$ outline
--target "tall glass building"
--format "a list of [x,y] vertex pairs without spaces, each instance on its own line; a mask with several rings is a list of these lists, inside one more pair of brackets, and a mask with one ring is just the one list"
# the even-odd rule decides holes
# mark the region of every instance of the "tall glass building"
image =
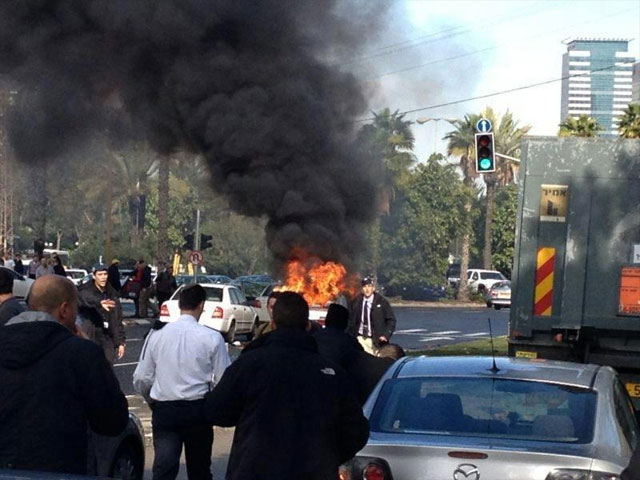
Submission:
[[603,135],[617,135],[617,119],[632,100],[632,82],[634,57],[628,53],[628,39],[595,39],[579,38],[567,41],[567,51],[563,56],[561,111],[561,123],[568,117],[578,117],[583,114],[595,118],[604,129]]

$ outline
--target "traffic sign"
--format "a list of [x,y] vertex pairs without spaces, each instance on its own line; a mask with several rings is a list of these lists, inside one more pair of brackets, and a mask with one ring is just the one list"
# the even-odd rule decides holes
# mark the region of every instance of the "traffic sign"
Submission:
[[476,124],[476,131],[482,133],[487,133],[492,131],[492,126],[491,122],[487,119],[485,118],[481,118]]
[[190,253],[189,257],[189,261],[194,264],[201,264],[203,261],[203,256],[202,252],[195,250]]

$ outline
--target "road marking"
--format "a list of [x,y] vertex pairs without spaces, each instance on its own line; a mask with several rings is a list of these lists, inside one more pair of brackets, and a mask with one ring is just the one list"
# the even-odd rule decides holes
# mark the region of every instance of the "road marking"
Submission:
[[127,363],[122,363],[112,365],[115,367],[120,367],[127,366],[136,365],[140,362],[129,362]]
[[432,332],[428,334],[430,335],[455,335],[463,333],[460,331],[440,331],[438,332]]
[[463,334],[462,337],[472,337],[485,336],[489,336],[489,333],[487,332],[479,332],[477,333]]
[[422,333],[426,333],[429,331],[426,329],[406,329],[404,330],[397,330],[393,333],[398,334],[409,334]]
[[453,340],[455,339],[453,337],[443,336],[440,337],[430,337],[424,338],[419,341],[424,342],[429,342],[443,340]]
[[132,339],[127,339],[126,341],[127,343],[132,342],[142,341],[144,339],[140,338],[130,338]]

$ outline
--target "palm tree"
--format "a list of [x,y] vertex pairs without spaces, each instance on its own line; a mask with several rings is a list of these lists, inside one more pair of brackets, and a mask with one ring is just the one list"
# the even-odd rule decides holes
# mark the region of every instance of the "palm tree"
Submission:
[[618,123],[618,128],[620,137],[625,138],[633,138],[637,139],[640,138],[640,104],[637,103],[628,105]]
[[560,128],[558,135],[561,137],[575,136],[580,137],[596,137],[604,128],[598,124],[596,119],[585,114],[581,114],[578,118],[572,117],[567,117],[566,121],[560,124]]
[[[460,160],[459,165],[462,171],[464,184],[467,188],[471,189],[478,175],[475,169],[475,165],[473,153],[474,143],[475,126],[477,122],[481,117],[474,114],[468,114],[462,119],[451,122],[455,130],[445,135],[444,139],[448,140],[447,154],[452,155],[460,155]],[[471,225],[471,199],[469,195],[465,203],[464,209],[466,213],[464,233],[462,239],[461,265],[460,280],[458,290],[458,300],[468,301],[467,275],[469,264],[470,251]]]
[[391,201],[396,197],[397,188],[407,180],[410,169],[414,164],[416,160],[413,150],[415,142],[415,138],[411,129],[411,121],[404,120],[404,114],[400,114],[397,110],[393,112],[386,108],[378,113],[374,113],[373,129],[376,143],[381,150],[385,167],[384,182],[384,195],[382,209],[383,213],[389,214]]

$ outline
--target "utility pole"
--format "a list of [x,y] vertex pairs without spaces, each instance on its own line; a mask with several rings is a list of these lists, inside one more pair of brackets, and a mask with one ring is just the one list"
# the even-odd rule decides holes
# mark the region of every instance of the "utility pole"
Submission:
[[13,230],[13,186],[12,161],[5,128],[7,112],[10,105],[16,92],[10,90],[6,84],[0,84],[0,248],[12,256],[14,239]]

